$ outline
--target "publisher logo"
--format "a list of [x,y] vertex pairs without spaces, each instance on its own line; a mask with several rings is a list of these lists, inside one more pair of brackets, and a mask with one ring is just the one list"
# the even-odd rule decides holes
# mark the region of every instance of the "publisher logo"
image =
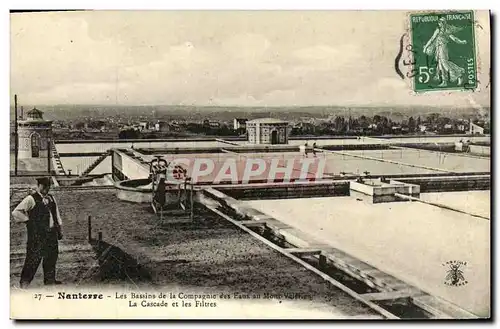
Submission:
[[464,270],[467,265],[467,262],[458,261],[453,259],[452,261],[448,261],[441,265],[447,268],[446,276],[445,279],[444,284],[451,286],[462,286],[468,283],[465,279],[464,274]]

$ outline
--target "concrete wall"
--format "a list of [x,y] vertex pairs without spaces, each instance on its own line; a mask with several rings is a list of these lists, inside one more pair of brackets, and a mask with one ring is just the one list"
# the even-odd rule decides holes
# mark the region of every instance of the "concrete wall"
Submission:
[[418,196],[420,193],[420,186],[415,184],[405,183],[400,181],[394,180],[390,180],[390,184],[395,186],[395,189],[397,193],[415,196]]
[[470,153],[473,154],[486,156],[490,156],[491,154],[491,148],[490,146],[474,145],[469,145]]
[[470,177],[446,177],[424,178],[398,178],[399,181],[416,184],[420,186],[420,193],[438,192],[459,191],[482,190],[490,190],[491,180],[490,176],[478,176],[476,177],[472,176]]
[[149,175],[149,169],[144,166],[137,161],[133,159],[128,156],[121,153],[117,153],[121,158],[121,170],[123,174],[131,179],[136,179],[147,178]]
[[349,186],[347,182],[337,182],[330,184],[272,184],[260,186],[253,186],[250,188],[243,186],[236,185],[232,186],[217,187],[218,190],[236,199],[241,200],[272,199],[304,198],[311,197],[321,197],[344,196],[349,196]]
[[152,195],[151,191],[138,191],[124,190],[117,188],[117,193],[116,194],[118,199],[125,201],[126,201],[137,203],[150,203],[152,200]]
[[374,188],[376,187],[374,186],[366,185],[364,184],[352,181],[350,183],[349,181],[350,190],[353,191],[359,192],[368,195],[374,195],[375,193]]
[[[41,158],[24,158],[26,159],[19,158],[18,161],[18,171],[20,171],[24,173],[31,172],[48,172],[49,167],[48,158],[44,157],[39,157]],[[50,167],[51,171],[53,171],[57,169],[57,168],[53,166],[53,162],[51,161]],[[13,164],[10,169],[13,170],[14,166]]]
[[[115,183],[116,192],[117,197],[122,200],[137,203],[148,203],[152,202],[152,192],[151,185],[147,179],[136,179],[138,180],[121,181]],[[179,203],[179,191],[177,186],[167,186],[166,193],[166,205],[173,205]]]

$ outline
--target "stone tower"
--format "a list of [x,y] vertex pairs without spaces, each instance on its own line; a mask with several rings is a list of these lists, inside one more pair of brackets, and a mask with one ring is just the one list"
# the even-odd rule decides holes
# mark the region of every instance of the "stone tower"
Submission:
[[[43,112],[35,108],[34,108],[28,112],[26,119],[22,118],[18,122],[18,140],[19,144],[18,158],[24,160],[33,160],[33,162],[40,162],[40,164],[45,164],[50,154],[51,148],[49,143],[52,141],[52,121],[44,120],[43,117]],[[44,162],[41,161],[45,158]]]

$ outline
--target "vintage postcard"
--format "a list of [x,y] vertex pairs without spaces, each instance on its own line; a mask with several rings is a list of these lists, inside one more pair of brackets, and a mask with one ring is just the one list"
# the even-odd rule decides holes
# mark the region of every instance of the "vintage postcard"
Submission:
[[412,11],[90,11],[11,13],[10,276],[11,319],[328,319],[332,320],[431,319],[489,319],[491,315],[491,247],[490,12],[471,10]]

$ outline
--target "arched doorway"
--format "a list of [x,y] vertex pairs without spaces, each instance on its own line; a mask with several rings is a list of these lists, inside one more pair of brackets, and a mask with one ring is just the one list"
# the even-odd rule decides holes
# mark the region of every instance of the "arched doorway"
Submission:
[[271,133],[271,144],[278,144],[278,132],[275,130],[274,129]]
[[40,155],[40,137],[37,133],[33,133],[31,136],[31,156],[34,158],[38,158]]

